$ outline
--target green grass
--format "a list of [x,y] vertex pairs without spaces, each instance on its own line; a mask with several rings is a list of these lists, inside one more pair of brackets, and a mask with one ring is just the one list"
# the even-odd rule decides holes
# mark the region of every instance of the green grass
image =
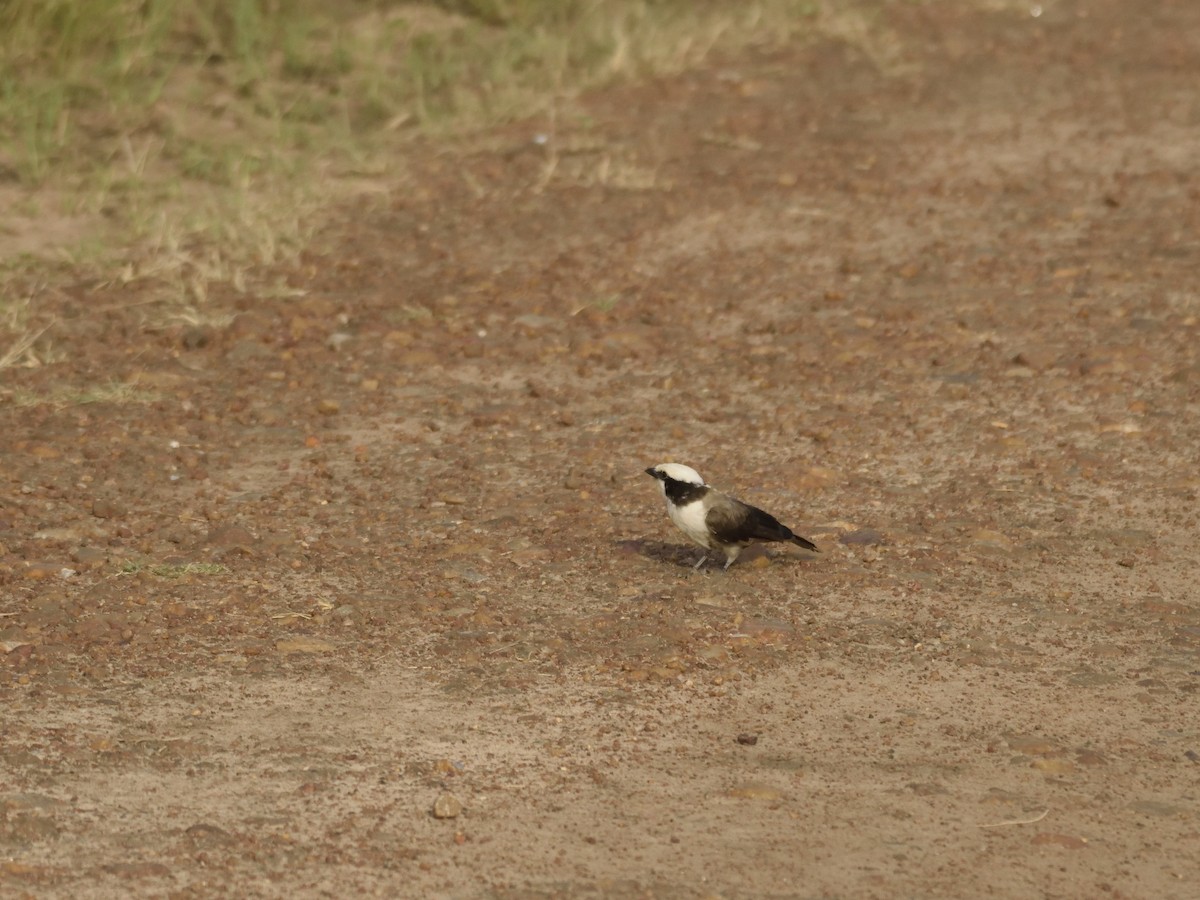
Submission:
[[694,66],[718,48],[732,49],[753,41],[779,41],[809,26],[818,6],[811,0],[442,0],[425,4],[368,0],[52,0],[0,0],[0,202],[22,211],[16,224],[0,223],[0,255],[4,254],[6,227],[32,243],[28,259],[64,259],[128,281],[152,277],[185,302],[202,303],[212,282],[237,283],[251,267],[290,258],[309,240],[316,210],[367,180],[386,183],[407,137],[455,135],[531,114],[556,117],[578,91],[609,81]]

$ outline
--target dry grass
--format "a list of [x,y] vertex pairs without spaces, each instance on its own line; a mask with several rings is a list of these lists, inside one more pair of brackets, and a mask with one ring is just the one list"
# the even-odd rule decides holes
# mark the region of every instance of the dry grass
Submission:
[[[872,31],[872,13],[884,0],[752,0],[442,0],[422,4],[363,0],[338,5],[302,0],[11,0],[0,7],[0,133],[0,200],[11,211],[0,226],[0,337],[0,367],[33,364],[47,324],[28,303],[14,316],[19,282],[51,259],[103,280],[138,284],[161,304],[163,316],[200,315],[215,284],[241,291],[263,266],[290,259],[310,240],[322,206],[362,190],[384,190],[398,182],[404,144],[413,135],[455,136],[518,117],[544,115],[549,122],[570,115],[573,96],[605,82],[682,69],[748,44],[779,42],[816,30],[844,34],[886,59],[886,39]],[[572,177],[640,191],[659,187],[656,173],[630,170],[600,154]]]
[[409,134],[458,132],[537,112],[583,88],[614,78],[693,66],[718,46],[789,35],[816,7],[800,0],[762,0],[747,3],[532,0],[464,0],[434,4],[363,2],[332,6],[311,0],[11,0],[0,8],[0,133],[11,136],[0,147],[0,173],[21,187],[25,220],[91,220],[105,235],[63,246],[49,227],[46,241],[32,255],[67,256],[73,262],[114,255],[179,257],[198,244],[218,247],[224,272],[286,256],[306,239],[308,214],[316,201],[302,186],[322,181],[322,201],[330,185],[387,177],[395,144]]
[[177,564],[149,564],[137,561],[128,560],[121,563],[117,575],[126,576],[148,573],[156,577],[168,579],[177,579],[193,576],[213,576],[229,574],[229,568],[220,563],[197,563],[193,562]]
[[59,409],[99,403],[124,405],[152,403],[162,398],[160,394],[141,388],[136,383],[113,380],[84,389],[63,386],[48,392],[35,392],[19,389],[11,391],[0,391],[0,396],[5,396],[11,404],[17,407],[49,406]]

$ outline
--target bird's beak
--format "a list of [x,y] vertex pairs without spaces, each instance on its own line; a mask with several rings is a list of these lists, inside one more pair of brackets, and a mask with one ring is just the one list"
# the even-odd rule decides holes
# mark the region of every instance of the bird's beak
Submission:
[[653,468],[648,468],[644,470],[646,474],[657,479],[659,477],[659,473]]

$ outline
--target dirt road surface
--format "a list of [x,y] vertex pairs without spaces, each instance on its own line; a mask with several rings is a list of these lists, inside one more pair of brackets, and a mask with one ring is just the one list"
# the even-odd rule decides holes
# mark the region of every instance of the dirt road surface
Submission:
[[[1200,616],[1197,513],[1200,404],[1200,4],[1096,2],[891,5],[867,28],[719,61],[698,72],[602,91],[540,119],[453,144],[408,148],[407,176],[334,213],[299,266],[258,275],[255,290],[214,296],[193,322],[159,316],[149,287],[62,280],[51,288],[57,363],[3,372],[0,510],[0,893],[7,897],[1112,897],[1194,898],[1200,879]],[[699,573],[644,467],[667,460],[692,464],[715,485],[766,507],[821,548],[748,551],[732,570]]]

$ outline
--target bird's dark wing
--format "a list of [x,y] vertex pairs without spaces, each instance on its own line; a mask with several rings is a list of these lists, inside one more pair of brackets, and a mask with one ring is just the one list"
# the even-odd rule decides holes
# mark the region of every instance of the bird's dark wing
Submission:
[[718,502],[714,502],[706,515],[706,525],[720,542],[728,544],[746,543],[752,541],[789,541],[793,533],[772,516],[764,511],[732,498],[722,497]]
[[721,497],[719,502],[714,502],[706,515],[706,524],[716,539],[723,544],[745,544],[753,541],[776,542],[791,542],[810,550],[818,550],[813,543],[797,535],[767,512],[733,498]]

